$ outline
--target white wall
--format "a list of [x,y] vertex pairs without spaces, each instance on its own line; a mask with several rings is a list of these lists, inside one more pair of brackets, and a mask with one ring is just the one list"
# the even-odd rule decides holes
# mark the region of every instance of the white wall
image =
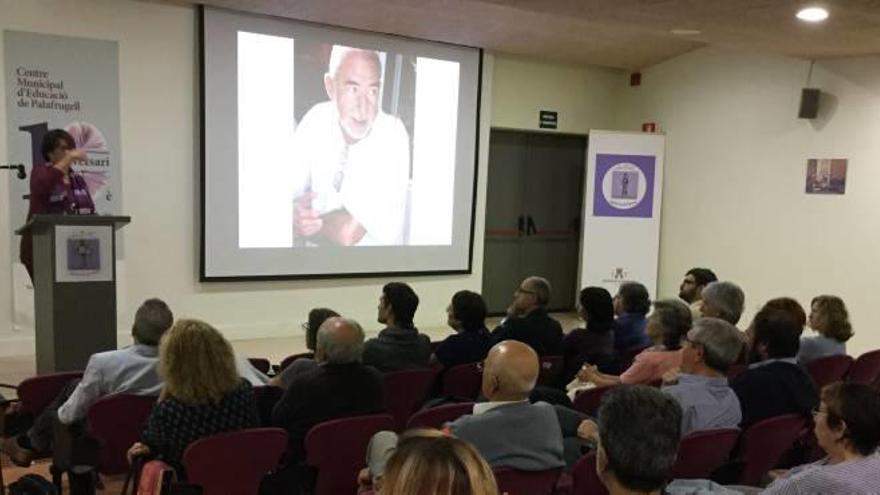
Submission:
[[[684,272],[692,266],[711,266],[721,278],[737,281],[745,290],[747,311],[739,325],[745,327],[757,308],[770,297],[794,296],[807,308],[812,297],[821,293],[837,294],[847,302],[856,334],[848,349],[853,354],[880,347],[880,320],[874,287],[880,278],[880,232],[876,215],[880,205],[880,56],[817,62],[810,85],[832,95],[821,102],[821,114],[813,121],[797,119],[798,101],[808,70],[808,61],[710,48],[686,54],[643,71],[642,86],[625,90],[618,127],[637,131],[641,122],[655,121],[668,136],[661,236],[660,295],[675,296]],[[805,195],[806,160],[810,158],[849,158],[846,194],[842,196]]]
[[[198,90],[196,14],[194,9],[156,3],[110,0],[0,0],[0,28],[115,40],[119,41],[124,211],[134,219],[123,231],[127,258],[120,265],[119,330],[126,333],[135,309],[144,298],[156,296],[166,299],[178,316],[200,317],[215,324],[232,339],[287,335],[298,330],[310,307],[330,306],[363,322],[368,330],[377,330],[376,304],[384,279],[371,279],[205,284],[197,283],[198,239]],[[479,290],[481,284],[483,215],[478,213],[475,228],[473,275],[400,278],[413,285],[421,299],[416,325],[434,327],[445,325],[445,308],[452,293],[461,289]],[[10,262],[9,245],[13,241],[7,212],[8,192],[5,186],[0,191],[0,354],[20,353],[22,348],[32,349],[31,336],[18,334],[11,330]],[[484,68],[481,143],[487,143],[491,95],[492,58],[488,56]],[[477,212],[484,211],[487,152],[485,146],[479,157]],[[5,136],[6,111],[0,105],[0,135]],[[0,142],[0,157],[6,156],[6,142]]]

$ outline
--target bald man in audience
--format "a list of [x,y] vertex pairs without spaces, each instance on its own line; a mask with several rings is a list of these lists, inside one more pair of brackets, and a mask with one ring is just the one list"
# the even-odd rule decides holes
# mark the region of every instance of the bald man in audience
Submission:
[[491,334],[496,343],[505,340],[516,340],[529,345],[540,355],[561,355],[563,334],[561,326],[558,321],[549,316],[546,308],[550,300],[552,290],[549,282],[542,277],[532,276],[522,281],[514,293],[514,299],[507,311],[507,317]]
[[563,466],[563,441],[555,410],[551,405],[541,402],[533,404],[529,403],[529,395],[536,383],[539,370],[538,355],[531,347],[518,341],[508,340],[496,344],[490,351],[485,362],[483,374],[482,393],[488,398],[488,402],[475,404],[473,414],[464,416],[447,425],[451,433],[475,446],[492,467],[503,466],[528,471],[539,471]]
[[305,459],[304,439],[309,430],[319,423],[337,418],[375,413],[384,411],[382,375],[375,369],[361,363],[364,341],[364,330],[355,320],[339,317],[326,319],[318,330],[315,354],[317,366],[294,377],[279,403],[274,408],[272,417],[275,425],[285,428],[289,435],[288,444],[285,489],[284,494],[301,485],[303,477],[301,466],[296,465]]

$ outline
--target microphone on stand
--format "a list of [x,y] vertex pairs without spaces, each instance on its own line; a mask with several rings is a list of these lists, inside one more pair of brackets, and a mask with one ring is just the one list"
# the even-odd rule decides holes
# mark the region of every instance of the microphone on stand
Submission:
[[24,164],[8,164],[6,165],[0,165],[0,169],[17,170],[17,178],[21,179],[25,179],[27,176]]

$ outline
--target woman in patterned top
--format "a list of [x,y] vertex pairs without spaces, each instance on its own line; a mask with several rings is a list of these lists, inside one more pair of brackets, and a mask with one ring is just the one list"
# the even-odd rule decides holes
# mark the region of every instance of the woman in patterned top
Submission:
[[207,323],[197,320],[179,320],[164,336],[160,345],[160,374],[164,384],[159,399],[148,420],[140,440],[129,449],[129,458],[140,455],[156,456],[180,470],[183,452],[190,443],[204,437],[258,426],[256,403],[249,383],[239,376],[231,346],[221,334]]
[[814,412],[815,432],[819,445],[828,456],[818,462],[797,467],[783,474],[762,493],[773,494],[803,494],[832,493],[862,494],[875,493],[880,489],[880,454],[877,449],[880,444],[880,395],[871,385],[838,382],[822,388],[820,407]]

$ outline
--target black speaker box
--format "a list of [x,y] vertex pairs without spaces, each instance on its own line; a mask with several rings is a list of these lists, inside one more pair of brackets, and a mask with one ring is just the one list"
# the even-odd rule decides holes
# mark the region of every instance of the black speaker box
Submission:
[[814,88],[803,88],[801,96],[798,117],[802,119],[812,119],[816,118],[818,114],[821,90]]

